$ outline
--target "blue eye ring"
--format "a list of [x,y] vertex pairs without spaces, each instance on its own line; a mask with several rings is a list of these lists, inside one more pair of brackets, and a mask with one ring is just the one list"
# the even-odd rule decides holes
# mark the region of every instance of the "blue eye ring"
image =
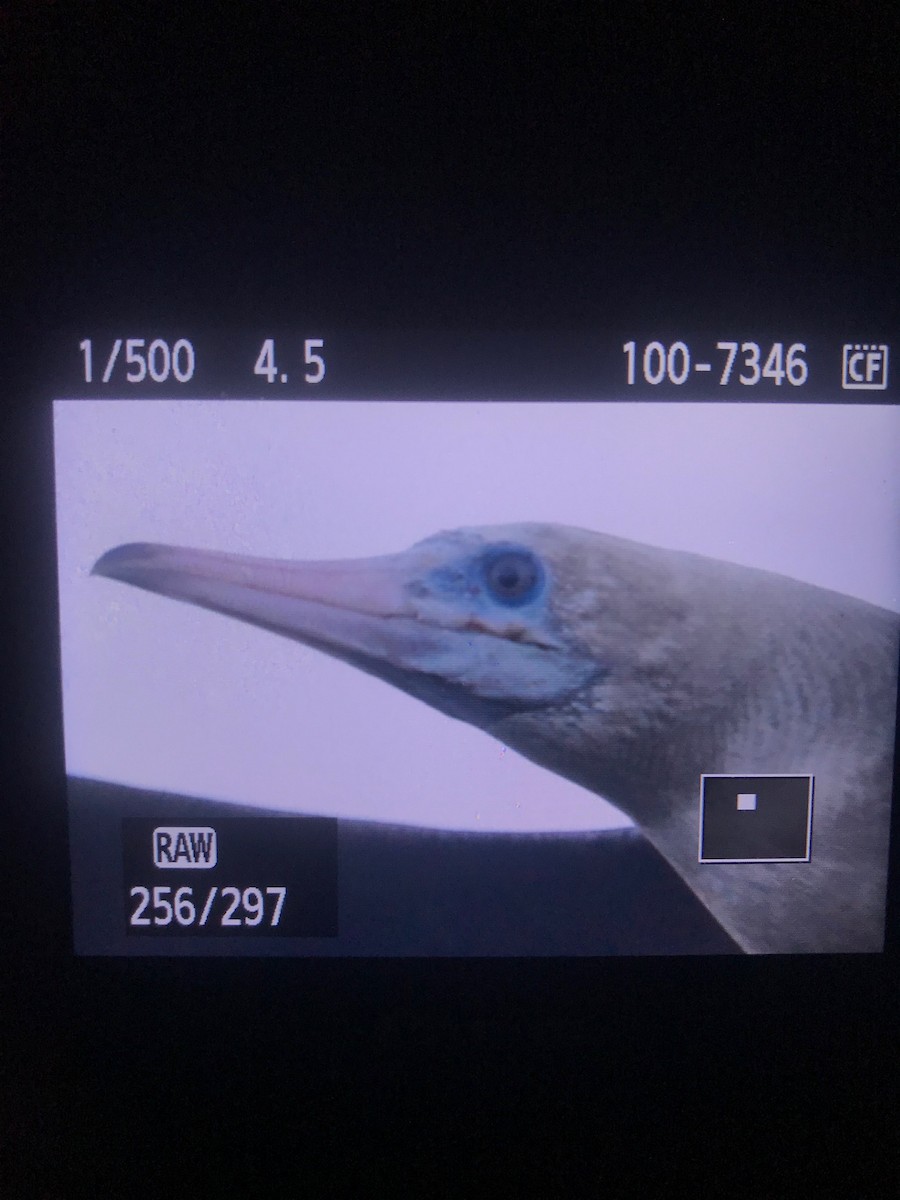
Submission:
[[489,593],[496,601],[508,607],[517,607],[527,604],[538,594],[544,583],[544,570],[540,561],[531,551],[517,546],[495,547],[483,556],[481,564],[485,583]]

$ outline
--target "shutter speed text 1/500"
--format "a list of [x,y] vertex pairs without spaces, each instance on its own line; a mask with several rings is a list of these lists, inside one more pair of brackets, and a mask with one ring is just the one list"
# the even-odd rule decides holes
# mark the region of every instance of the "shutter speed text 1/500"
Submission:
[[[94,338],[85,338],[77,345],[82,357],[83,382],[109,384],[172,383],[185,384],[194,380],[197,364],[197,356],[193,341],[182,337],[172,342],[162,338],[116,338],[108,345],[99,343],[95,354]],[[289,364],[282,360],[280,368],[276,361],[275,339],[267,338],[262,342],[251,372],[271,384],[277,381],[284,385],[294,376],[298,351],[296,346]],[[303,342],[302,378],[305,384],[317,385],[326,377],[326,363],[323,354],[325,344],[323,338],[305,338]],[[291,375],[283,368],[291,364]]]

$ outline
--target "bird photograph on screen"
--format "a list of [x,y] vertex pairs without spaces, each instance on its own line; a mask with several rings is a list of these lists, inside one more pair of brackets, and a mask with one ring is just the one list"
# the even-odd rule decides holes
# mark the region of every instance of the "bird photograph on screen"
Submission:
[[[524,523],[441,531],[398,553],[351,560],[290,561],[148,543],[119,544],[99,557],[92,572],[290,637],[403,691],[453,720],[468,722],[526,758],[615,804],[629,816],[741,949],[750,953],[871,950],[881,948],[900,624],[897,614],[869,602],[773,572],[558,524]],[[720,861],[698,854],[699,788],[702,777],[810,777],[810,806],[804,851],[779,861]],[[746,784],[734,806],[740,819],[757,804]]]
[[347,401],[59,401],[54,426],[67,776],[119,789],[119,807],[151,795],[257,813],[338,818],[345,922],[333,952],[506,954],[876,952],[883,948],[900,636],[900,409],[878,405],[802,404]]

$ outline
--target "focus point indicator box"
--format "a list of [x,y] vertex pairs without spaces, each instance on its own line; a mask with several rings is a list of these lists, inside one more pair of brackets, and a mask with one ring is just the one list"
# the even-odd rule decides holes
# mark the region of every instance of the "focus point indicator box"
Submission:
[[810,860],[812,819],[813,779],[812,775],[764,775],[744,776],[703,774],[701,780],[698,859],[702,863],[753,863],[806,862]]

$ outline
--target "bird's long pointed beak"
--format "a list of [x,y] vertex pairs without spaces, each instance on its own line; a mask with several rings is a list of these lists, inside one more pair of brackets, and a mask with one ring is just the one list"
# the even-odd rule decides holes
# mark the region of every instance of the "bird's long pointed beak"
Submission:
[[421,653],[427,651],[440,631],[416,620],[404,589],[415,571],[405,554],[368,559],[324,562],[293,562],[143,543],[119,546],[103,555],[94,565],[92,573],[241,619],[358,663],[358,656],[413,670]]
[[94,564],[93,573],[242,620],[320,650],[398,687],[449,715],[484,726],[519,708],[539,705],[568,694],[597,671],[593,663],[565,650],[538,621],[529,623],[515,610],[484,614],[462,586],[436,598],[449,549],[440,539],[429,539],[402,553],[367,559],[319,562],[292,562],[150,544],[122,545],[106,553]]

